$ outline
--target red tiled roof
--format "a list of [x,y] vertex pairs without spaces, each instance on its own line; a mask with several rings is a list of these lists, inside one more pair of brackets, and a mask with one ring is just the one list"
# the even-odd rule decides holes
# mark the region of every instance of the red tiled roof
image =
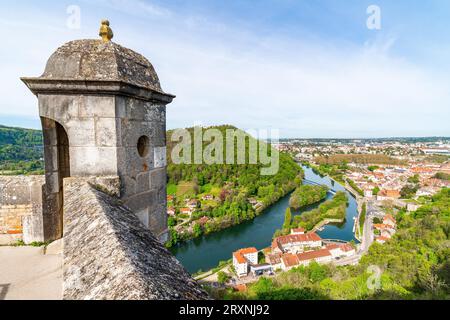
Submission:
[[346,243],[341,245],[341,250],[345,252],[348,252],[354,250],[353,246],[349,245],[351,244]]
[[247,287],[246,284],[241,284],[234,286],[234,289],[239,292],[243,292],[247,291]]
[[383,219],[391,220],[391,221],[395,223],[396,222],[395,218],[391,215],[390,214],[386,214]]
[[247,261],[244,256],[244,255],[258,252],[256,248],[252,247],[248,248],[244,248],[233,252],[233,255],[240,264],[242,263],[246,263]]
[[325,247],[329,250],[339,249],[340,247],[339,245],[332,243],[334,244],[329,244]]
[[300,227],[298,228],[293,228],[292,231],[295,232],[299,232],[297,233],[304,232],[305,232],[305,229]]
[[393,228],[392,226],[385,224],[374,224],[373,227],[379,230],[384,230],[388,229],[392,230]]
[[401,196],[400,192],[397,190],[382,190],[380,193],[381,196],[384,196],[394,198],[400,198]]
[[382,236],[380,236],[376,238],[376,241],[381,241],[385,242],[385,241],[389,240],[389,238]]
[[327,249],[321,249],[319,250],[306,252],[297,254],[297,257],[299,261],[306,261],[318,258],[329,256],[331,256],[331,254],[329,250]]
[[206,224],[209,220],[209,218],[205,216],[203,217],[201,217],[198,221],[198,223],[202,224]]
[[281,261],[282,254],[280,253],[274,253],[276,254],[271,254],[267,255],[267,258],[270,264],[279,264]]
[[299,264],[299,261],[297,256],[293,254],[286,254],[282,256],[281,259],[286,267],[290,267],[295,266]]
[[316,233],[312,232],[311,233],[301,234],[292,234],[275,238],[275,242],[276,241],[281,244],[293,243],[304,242],[312,242],[321,241],[322,239]]
[[245,258],[243,257],[244,256],[236,252],[234,252],[233,255],[236,259],[239,264],[245,263],[247,262]]
[[244,248],[237,251],[238,252],[242,254],[257,253],[258,251],[257,249],[253,247],[248,247],[250,248]]

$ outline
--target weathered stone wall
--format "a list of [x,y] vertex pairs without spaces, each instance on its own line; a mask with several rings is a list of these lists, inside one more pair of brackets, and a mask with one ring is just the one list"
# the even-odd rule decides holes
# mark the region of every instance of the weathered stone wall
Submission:
[[[118,171],[122,181],[123,189],[122,199],[131,210],[137,214],[142,223],[152,230],[157,237],[164,243],[167,239],[166,188],[166,138],[165,134],[166,126],[166,106],[133,98],[120,96],[115,99],[118,119],[117,125],[121,134],[118,143],[121,147],[118,151]],[[149,137],[149,146],[148,153],[144,156],[139,156],[137,148],[137,141],[142,136]]]
[[[61,175],[62,169],[61,152],[58,153],[59,144],[54,121],[63,126],[68,136],[70,170],[66,170],[68,176],[91,176],[118,175],[121,179],[122,184],[121,197],[124,202],[155,235],[164,243],[167,239],[166,192],[166,143],[165,139],[166,121],[166,108],[164,104],[118,95],[77,95],[39,94],[39,108],[43,123],[45,150],[48,203],[57,209],[46,210],[50,213],[55,212],[56,218],[49,217],[47,225],[56,226],[48,233],[57,235],[62,232],[57,227],[61,225],[58,221],[58,207],[63,198],[58,198],[62,182]],[[148,137],[148,149],[145,155],[140,155],[138,151],[138,139],[143,136]]]
[[35,241],[43,241],[42,212],[42,189],[44,182],[44,176],[0,176],[0,243],[5,244],[9,244],[21,239],[28,243]]
[[[89,178],[68,178],[64,180],[64,278],[63,291],[64,299],[207,299],[207,295],[174,257],[152,234],[127,207],[123,206],[118,198],[107,195],[117,193],[115,179],[102,179],[97,177],[93,184]],[[107,190],[108,194],[98,190]]]

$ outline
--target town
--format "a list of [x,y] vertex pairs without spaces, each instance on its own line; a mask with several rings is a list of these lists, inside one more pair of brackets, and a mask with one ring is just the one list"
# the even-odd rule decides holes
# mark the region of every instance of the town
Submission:
[[221,281],[239,291],[245,291],[248,284],[255,282],[262,276],[271,277],[281,272],[308,265],[313,262],[321,264],[332,264],[339,266],[356,264],[374,242],[383,245],[395,235],[397,228],[396,213],[400,210],[407,212],[414,212],[429,201],[432,196],[444,188],[450,187],[450,145],[448,140],[431,142],[415,141],[403,141],[397,139],[393,141],[375,140],[366,141],[360,140],[334,141],[287,140],[273,146],[280,151],[288,153],[299,163],[308,166],[321,175],[326,175],[343,185],[357,199],[359,216],[354,220],[354,233],[358,243],[323,239],[314,230],[308,232],[301,228],[293,228],[288,235],[274,237],[270,247],[260,248],[251,247],[239,249],[233,252],[230,266],[220,269],[219,276],[208,278]]

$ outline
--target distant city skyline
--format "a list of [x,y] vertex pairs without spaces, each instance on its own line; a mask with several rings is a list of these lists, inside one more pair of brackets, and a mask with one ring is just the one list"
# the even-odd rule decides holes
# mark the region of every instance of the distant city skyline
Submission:
[[[82,38],[96,38],[101,19],[108,18],[115,35],[113,41],[143,54],[153,63],[165,91],[178,96],[167,109],[168,129],[201,125],[231,124],[242,129],[280,129],[280,138],[365,138],[450,136],[450,77],[450,33],[450,3],[436,0],[413,4],[409,1],[322,0],[314,1],[265,0],[261,1],[169,1],[155,0],[39,1],[0,2],[0,35],[2,39],[0,93],[0,124],[40,129],[37,100],[20,80],[20,76],[39,76],[43,72],[46,61],[53,51],[65,42]],[[381,30],[369,30],[365,24],[370,15],[366,11],[371,4],[381,9]],[[80,13],[79,28],[75,20],[78,7]]]

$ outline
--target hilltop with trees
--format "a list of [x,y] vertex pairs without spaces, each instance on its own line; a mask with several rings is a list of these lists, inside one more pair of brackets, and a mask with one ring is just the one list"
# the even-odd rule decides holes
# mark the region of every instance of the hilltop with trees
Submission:
[[38,130],[8,127],[0,125],[0,174],[5,175],[32,174],[43,174],[44,169],[43,152],[43,141],[42,132]]
[[[300,166],[287,154],[279,153],[279,169],[275,175],[261,175],[261,168],[269,166],[260,163],[254,164],[237,164],[236,160],[234,164],[191,164],[187,163],[175,164],[171,156],[176,143],[172,141],[172,135],[175,131],[167,132],[168,158],[168,194],[174,199],[167,205],[176,209],[175,221],[171,226],[172,241],[167,245],[173,245],[178,242],[220,230],[254,218],[265,209],[296,188],[302,183],[303,172]],[[226,151],[227,139],[226,130],[230,129],[245,135],[245,159],[249,159],[250,142],[255,142],[255,138],[234,127],[225,125],[207,128],[217,129],[222,134],[224,150],[223,159],[226,159]],[[180,208],[184,206],[188,199],[198,201],[198,205],[190,217],[179,213]],[[266,145],[269,155],[278,151]],[[192,138],[194,134],[194,128],[187,128]],[[192,140],[191,149],[193,160],[194,144]],[[237,158],[236,143],[233,155]],[[265,143],[260,141],[257,151]],[[203,142],[203,148],[208,147],[208,142]],[[186,193],[187,184],[190,191]],[[176,225],[184,224],[180,227]]]

